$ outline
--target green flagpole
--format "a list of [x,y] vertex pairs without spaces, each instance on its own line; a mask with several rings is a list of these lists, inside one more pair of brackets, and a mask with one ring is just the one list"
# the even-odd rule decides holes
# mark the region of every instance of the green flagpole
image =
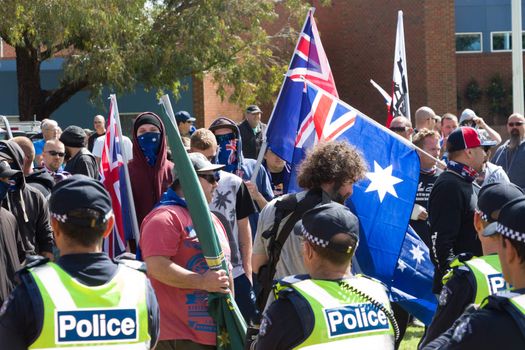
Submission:
[[[165,113],[160,115],[165,127],[169,145],[172,152],[173,159],[193,223],[196,232],[200,243],[203,254],[210,269],[222,269],[229,271],[214,228],[209,208],[195,171],[184,147],[178,130],[170,100],[168,95],[163,95],[159,102],[164,108]],[[243,348],[246,334],[246,324],[234,300],[230,294],[210,293],[208,300],[208,308],[217,325],[217,349],[224,350],[235,350]]]

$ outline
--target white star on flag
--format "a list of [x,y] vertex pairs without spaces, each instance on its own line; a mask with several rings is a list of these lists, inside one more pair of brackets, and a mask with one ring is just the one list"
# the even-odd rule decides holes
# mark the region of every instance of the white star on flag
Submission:
[[365,175],[371,181],[367,188],[365,192],[377,191],[379,196],[380,202],[382,202],[386,194],[389,193],[398,199],[397,193],[395,190],[394,185],[404,181],[392,175],[392,165],[389,166],[383,169],[375,160],[374,163],[374,172],[369,172]]
[[419,246],[413,245],[412,246],[412,250],[411,248],[410,253],[412,253],[412,259],[417,260],[417,262],[418,264],[425,260],[424,255],[424,251],[421,250]]
[[407,266],[406,264],[403,260],[399,259],[398,262],[398,264],[397,269],[398,269],[402,272],[404,272],[404,268],[405,270]]

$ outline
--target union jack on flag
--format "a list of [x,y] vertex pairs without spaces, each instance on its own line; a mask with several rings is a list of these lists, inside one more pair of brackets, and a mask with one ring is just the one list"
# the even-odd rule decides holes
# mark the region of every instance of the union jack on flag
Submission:
[[[297,96],[301,96],[304,86],[304,79],[312,82],[333,96],[338,97],[337,91],[328,60],[321,42],[313,14],[315,9],[310,9],[307,15],[286,75],[269,123],[266,133],[268,144],[272,144],[272,151],[288,162],[291,162],[296,142],[295,135],[283,133],[283,130],[297,130],[297,120],[302,108]],[[313,116],[309,116],[308,120],[304,121],[305,133],[310,129],[314,122]],[[274,119],[277,123],[271,123]]]
[[[116,106],[116,97],[111,94],[111,100],[109,114],[101,160],[100,169],[101,180],[110,195],[115,219],[115,224],[112,232],[104,241],[104,251],[112,258],[116,257],[126,251],[126,245],[122,205],[121,187],[121,180],[123,185],[125,180],[121,173],[124,165],[123,160],[121,146],[117,126],[118,110]],[[125,191],[125,186],[122,185],[122,190]]]

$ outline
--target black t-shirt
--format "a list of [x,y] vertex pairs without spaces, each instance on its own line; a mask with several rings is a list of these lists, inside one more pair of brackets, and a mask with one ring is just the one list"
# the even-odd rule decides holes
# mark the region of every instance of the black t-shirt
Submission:
[[[10,350],[27,349],[38,337],[42,329],[44,308],[42,298],[35,281],[27,271],[22,270],[21,277],[24,282],[18,285],[0,311],[0,340],[1,348]],[[91,253],[89,254],[75,254],[62,256],[56,263],[72,277],[84,284],[90,286],[96,286],[104,284],[113,278],[119,265],[114,262],[104,253]],[[151,339],[151,345],[155,344],[158,338],[159,330],[159,307],[152,286],[147,279],[147,291],[146,300],[148,312],[148,329]]]
[[270,175],[271,183],[274,197],[277,197],[287,193],[288,182],[291,174],[291,169],[289,165],[285,163],[283,170],[279,172],[271,172],[267,166],[264,160],[263,165],[267,171]]
[[93,134],[89,136],[88,141],[87,149],[91,152],[93,151],[94,143],[98,137],[105,135],[105,131],[103,134],[97,134],[95,131]]
[[[433,187],[438,177],[443,171],[437,168],[433,173],[420,172],[419,177],[418,186],[416,194],[415,204],[420,205],[428,211],[428,201]],[[432,246],[431,243],[430,224],[428,218],[425,220],[410,220],[410,224],[430,250]]]

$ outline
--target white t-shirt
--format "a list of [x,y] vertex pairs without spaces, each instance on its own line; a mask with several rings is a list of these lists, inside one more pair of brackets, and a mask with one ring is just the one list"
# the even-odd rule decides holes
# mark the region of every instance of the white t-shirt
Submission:
[[[133,159],[133,150],[132,152],[133,146],[132,141],[126,136],[123,135],[123,145],[122,156],[129,161]],[[92,154],[96,157],[101,158],[102,154],[103,147],[105,140],[105,135],[104,135],[97,138],[94,143]]]

